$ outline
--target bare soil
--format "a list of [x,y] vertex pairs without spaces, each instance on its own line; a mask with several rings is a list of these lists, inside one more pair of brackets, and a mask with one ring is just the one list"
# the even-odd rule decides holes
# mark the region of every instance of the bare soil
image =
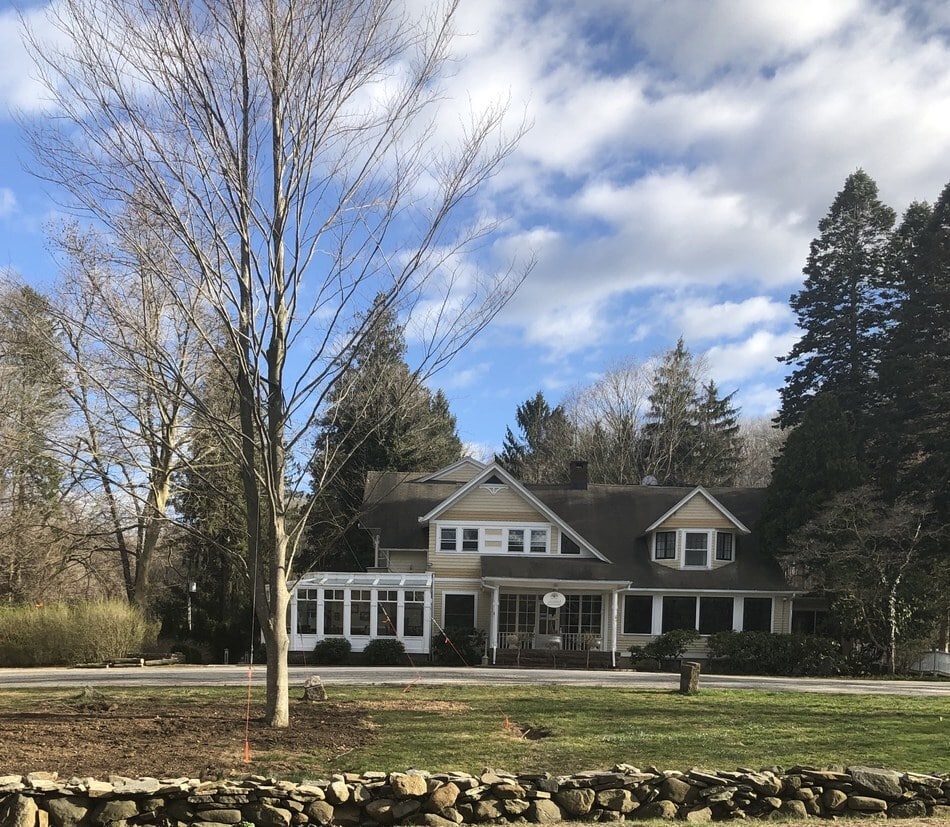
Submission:
[[[263,705],[251,705],[249,722],[244,703],[223,701],[164,704],[160,699],[122,699],[115,703],[106,697],[98,700],[40,701],[26,711],[0,711],[0,774],[24,774],[35,771],[56,771],[62,778],[90,776],[106,780],[110,775],[130,776],[222,778],[255,774],[298,773],[302,763],[311,774],[316,768],[333,768],[340,756],[373,742],[376,736],[370,713],[384,704],[355,702],[291,703],[291,725],[285,729],[272,729],[263,720]],[[456,713],[461,704],[428,703],[408,700],[387,702],[384,707],[448,714]],[[250,762],[245,762],[245,727],[250,748]]]

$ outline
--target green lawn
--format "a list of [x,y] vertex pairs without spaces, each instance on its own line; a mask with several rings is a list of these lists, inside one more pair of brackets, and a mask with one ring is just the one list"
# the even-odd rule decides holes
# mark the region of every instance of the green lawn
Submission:
[[[544,770],[562,772],[603,767],[619,762],[678,769],[699,766],[719,768],[865,763],[921,772],[950,771],[950,706],[945,699],[736,691],[704,691],[690,697],[664,690],[527,687],[419,687],[409,690],[411,698],[463,702],[471,711],[449,715],[393,710],[371,711],[380,739],[371,747],[346,756],[347,768],[407,767],[473,770],[492,765],[514,771]],[[404,697],[399,689],[331,688],[333,699]],[[507,721],[549,729],[552,735],[535,741],[514,737],[504,728]]]
[[[761,767],[767,766],[868,764],[919,772],[950,772],[950,704],[942,698],[704,690],[692,697],[657,689],[604,689],[555,686],[481,687],[354,687],[330,686],[326,717],[318,715],[318,726],[334,727],[334,708],[362,711],[374,728],[369,744],[330,756],[304,750],[252,744],[257,769],[296,778],[332,770],[400,770],[408,768],[477,771],[489,766],[516,772],[545,771],[559,774],[607,767],[622,762],[644,767],[652,765],[663,769]],[[236,732],[243,733],[244,689],[106,689],[102,691],[135,705],[183,705],[210,701],[234,714]],[[19,690],[0,693],[0,715],[52,705],[69,693]],[[520,737],[516,728],[531,726],[549,731],[540,739]],[[300,693],[293,689],[293,704]]]

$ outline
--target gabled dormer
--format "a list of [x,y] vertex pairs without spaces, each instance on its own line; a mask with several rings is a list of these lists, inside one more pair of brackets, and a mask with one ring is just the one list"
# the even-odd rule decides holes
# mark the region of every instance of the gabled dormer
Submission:
[[428,525],[430,530],[430,553],[433,557],[499,555],[522,555],[526,556],[559,555],[606,560],[605,556],[500,465],[487,466],[435,507],[419,518],[419,522]]
[[709,570],[729,565],[736,560],[739,535],[749,535],[750,530],[701,485],[690,492],[646,529],[646,536],[651,562],[671,568],[687,570]]

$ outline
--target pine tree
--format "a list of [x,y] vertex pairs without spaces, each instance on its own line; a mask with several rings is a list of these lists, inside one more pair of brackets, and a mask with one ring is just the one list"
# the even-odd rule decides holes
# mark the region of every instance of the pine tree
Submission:
[[818,394],[807,409],[801,423],[791,430],[774,467],[758,529],[762,545],[773,553],[781,554],[789,551],[789,538],[797,531],[820,515],[825,505],[837,494],[851,490],[866,482],[869,470],[858,460],[856,442],[849,422],[836,397],[832,393],[823,392]]
[[812,241],[804,273],[806,277],[804,288],[789,299],[804,335],[782,361],[795,367],[781,391],[781,405],[778,421],[783,428],[798,424],[816,393],[821,390],[834,392],[841,406],[857,428],[860,448],[864,437],[865,417],[873,399],[884,331],[888,323],[888,308],[890,236],[896,213],[879,200],[877,184],[860,168],[849,176],[826,216],[819,223],[819,236]]
[[695,405],[694,423],[695,429],[692,441],[691,465],[690,478],[694,483],[709,486],[732,486],[736,484],[742,458],[742,446],[738,419],[739,413],[732,403],[736,390],[724,397],[720,397],[718,386],[711,380],[702,387]]
[[914,205],[905,216],[900,233],[905,295],[897,313],[897,324],[890,337],[881,377],[882,394],[885,399],[884,418],[890,426],[888,443],[894,446],[894,475],[899,491],[919,499],[933,501],[942,520],[950,522],[950,397],[950,187],[949,183],[930,212],[925,205]]
[[373,565],[373,551],[369,536],[356,526],[369,471],[407,471],[434,470],[461,459],[462,447],[446,397],[440,390],[433,395],[407,365],[405,336],[395,311],[383,304],[380,296],[366,317],[356,324],[370,323],[370,334],[364,337],[349,366],[331,391],[329,408],[320,428],[318,461],[313,467],[314,495],[319,498],[308,527],[309,551],[304,567],[352,569]]
[[644,429],[644,437],[647,443],[647,472],[664,485],[682,485],[694,483],[694,452],[696,433],[695,424],[698,386],[701,369],[681,337],[674,348],[665,354],[653,377],[653,390],[649,397],[650,408]]
[[533,398],[527,400],[516,408],[516,420],[521,436],[515,436],[510,427],[506,431],[502,452],[494,459],[523,482],[533,484],[567,482],[572,451],[572,428],[562,405],[551,408],[540,389]]

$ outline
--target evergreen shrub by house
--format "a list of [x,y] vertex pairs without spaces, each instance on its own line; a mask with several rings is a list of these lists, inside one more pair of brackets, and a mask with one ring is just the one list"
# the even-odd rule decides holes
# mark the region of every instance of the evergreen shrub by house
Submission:
[[661,634],[644,646],[634,645],[628,647],[634,664],[644,660],[650,660],[662,663],[681,659],[687,649],[699,639],[699,634],[695,630],[683,629],[677,629]]
[[370,641],[363,651],[362,656],[364,661],[367,665],[390,666],[406,665],[409,661],[404,645],[400,640],[393,638],[378,638]]
[[434,637],[432,643],[433,660],[438,665],[465,665],[472,666],[480,664],[485,651],[485,631],[472,627],[450,627]]
[[346,664],[349,660],[352,648],[349,640],[342,638],[326,638],[315,645],[313,652],[313,663],[323,665],[337,665]]
[[715,667],[722,671],[739,674],[806,676],[828,676],[841,674],[847,671],[845,659],[840,646],[836,641],[818,636],[797,634],[780,634],[746,631],[740,632],[726,631],[710,636],[708,643],[710,656]]
[[147,643],[154,642],[158,630],[157,625],[149,623],[139,609],[120,601],[103,601],[74,604],[53,604],[38,606],[13,606],[0,608],[0,666],[46,666],[105,661],[145,649]]

